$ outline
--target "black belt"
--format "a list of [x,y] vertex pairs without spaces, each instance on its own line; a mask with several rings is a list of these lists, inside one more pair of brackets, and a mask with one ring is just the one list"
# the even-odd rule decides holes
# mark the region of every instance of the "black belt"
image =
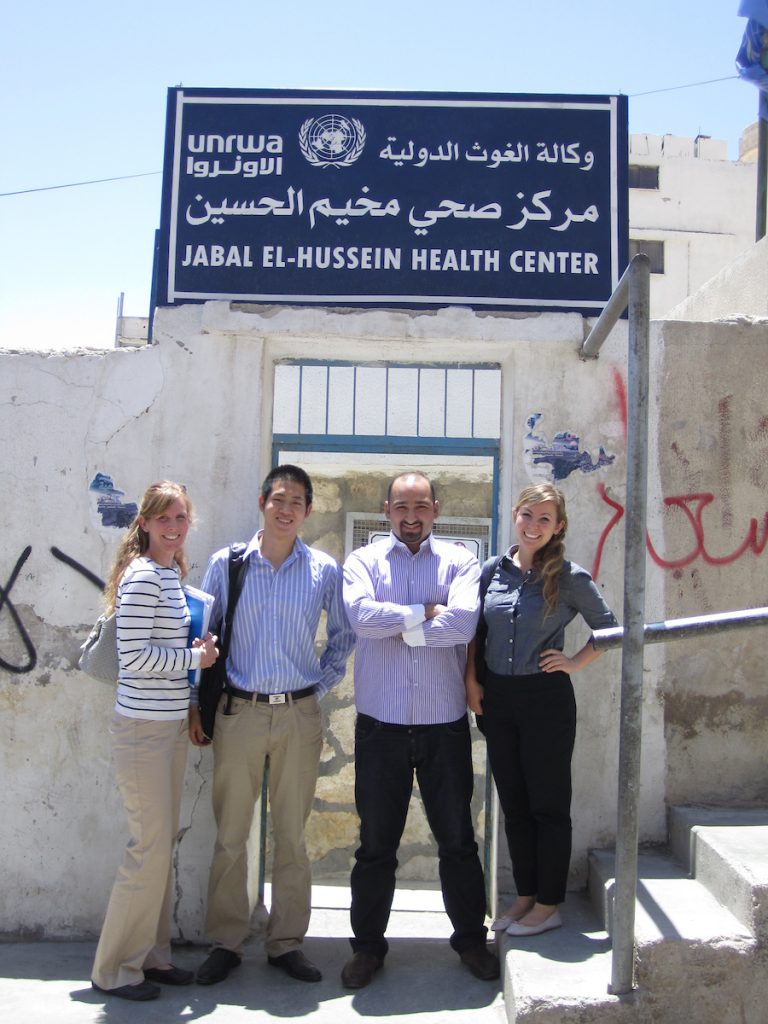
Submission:
[[275,705],[288,703],[289,698],[294,701],[314,694],[317,688],[313,685],[302,689],[280,693],[258,693],[237,688],[227,683],[224,691],[227,695],[252,702],[261,702]]
[[[442,728],[444,724],[452,725],[457,723],[406,724],[390,723],[379,720],[359,712],[356,718],[375,722],[378,729],[387,732],[393,732],[411,734],[425,732]],[[455,721],[460,722],[466,719],[466,714],[460,718]]]

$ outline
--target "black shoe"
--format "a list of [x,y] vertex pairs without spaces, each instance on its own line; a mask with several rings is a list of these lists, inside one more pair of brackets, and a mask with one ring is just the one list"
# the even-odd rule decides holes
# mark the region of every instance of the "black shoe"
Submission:
[[185,970],[172,965],[167,969],[151,968],[144,968],[144,978],[152,982],[174,986],[183,986],[191,984],[195,976],[193,971]]
[[305,955],[301,950],[295,949],[276,957],[268,956],[267,960],[270,965],[284,970],[293,978],[307,982],[318,982],[322,980],[321,972]]
[[460,954],[460,959],[468,968],[474,976],[482,980],[494,980],[500,977],[500,965],[497,957],[488,949],[487,945],[484,943],[467,949]]
[[198,969],[195,976],[198,984],[205,985],[210,985],[218,983],[226,979],[232,969],[240,965],[241,957],[232,951],[222,947],[216,947]]
[[92,982],[93,989],[101,993],[114,996],[131,1001],[146,1001],[156,999],[160,994],[160,987],[147,980],[134,984],[130,984],[121,986],[111,989],[105,989]]
[[341,975],[342,984],[348,989],[359,989],[368,985],[372,981],[374,974],[383,966],[383,959],[373,954],[362,952],[356,952],[343,968]]

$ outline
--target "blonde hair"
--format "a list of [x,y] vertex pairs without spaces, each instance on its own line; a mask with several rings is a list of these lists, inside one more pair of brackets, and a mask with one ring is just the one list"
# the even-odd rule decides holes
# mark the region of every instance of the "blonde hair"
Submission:
[[[122,540],[119,547],[104,590],[105,609],[108,614],[115,610],[118,585],[127,567],[133,559],[147,552],[149,545],[149,535],[140,525],[140,519],[150,519],[161,515],[171,505],[178,500],[184,503],[191,526],[193,519],[193,508],[183,485],[164,479],[149,486],[143,495],[138,512]],[[188,573],[188,564],[183,549],[175,553],[174,560],[180,568],[182,577]]]
[[543,582],[543,594],[547,616],[555,611],[559,597],[559,578],[565,559],[565,547],[564,540],[568,525],[564,493],[550,483],[540,483],[523,488],[512,511],[514,516],[521,507],[536,505],[546,501],[554,501],[556,508],[556,525],[562,528],[551,537],[548,543],[534,555],[534,567]]

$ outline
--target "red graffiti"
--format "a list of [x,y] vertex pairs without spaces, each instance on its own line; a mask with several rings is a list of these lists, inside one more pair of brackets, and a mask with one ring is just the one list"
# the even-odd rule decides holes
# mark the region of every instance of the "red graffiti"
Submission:
[[627,431],[627,401],[626,386],[622,375],[618,368],[614,367],[613,372],[614,389],[625,436]]
[[[706,528],[703,519],[704,510],[716,499],[712,493],[704,492],[664,498],[665,506],[679,509],[687,519],[693,534],[692,548],[680,558],[668,559],[659,554],[646,532],[646,544],[648,552],[655,563],[662,569],[672,570],[685,567],[700,558],[706,564],[716,566],[732,564],[750,550],[756,555],[760,555],[768,543],[768,511],[763,515],[762,527],[755,516],[750,519],[745,539],[735,550],[723,556],[712,555],[707,548]],[[614,514],[603,530],[598,543],[592,573],[593,578],[597,579],[607,537],[624,515],[624,507],[606,494],[604,484],[598,484],[598,492],[605,503],[614,510]]]
[[615,526],[622,518],[624,514],[624,508],[607,495],[604,484],[600,483],[598,486],[598,491],[602,499],[615,510],[612,518],[603,530],[599,539],[591,574],[594,580],[597,581],[601,562],[604,546],[608,536]]

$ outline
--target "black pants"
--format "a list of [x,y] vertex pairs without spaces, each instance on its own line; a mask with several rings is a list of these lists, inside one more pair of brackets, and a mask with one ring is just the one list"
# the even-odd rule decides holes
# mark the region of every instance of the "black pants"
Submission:
[[469,728],[466,716],[453,723],[421,726],[388,725],[366,715],[358,715],[355,732],[356,804],[360,822],[360,843],[351,877],[353,950],[384,957],[388,948],[385,935],[395,889],[396,855],[405,825],[415,772],[429,824],[437,842],[441,885],[446,910],[454,929],[450,945],[459,953],[486,941],[487,930],[484,924],[486,909],[484,882],[470,810],[474,782]]
[[564,901],[571,851],[571,760],[575,738],[576,706],[570,677],[562,672],[520,676],[498,676],[486,669],[483,705],[483,719],[490,763],[505,818],[505,828],[517,891],[520,896],[535,895],[540,903],[555,904]]

